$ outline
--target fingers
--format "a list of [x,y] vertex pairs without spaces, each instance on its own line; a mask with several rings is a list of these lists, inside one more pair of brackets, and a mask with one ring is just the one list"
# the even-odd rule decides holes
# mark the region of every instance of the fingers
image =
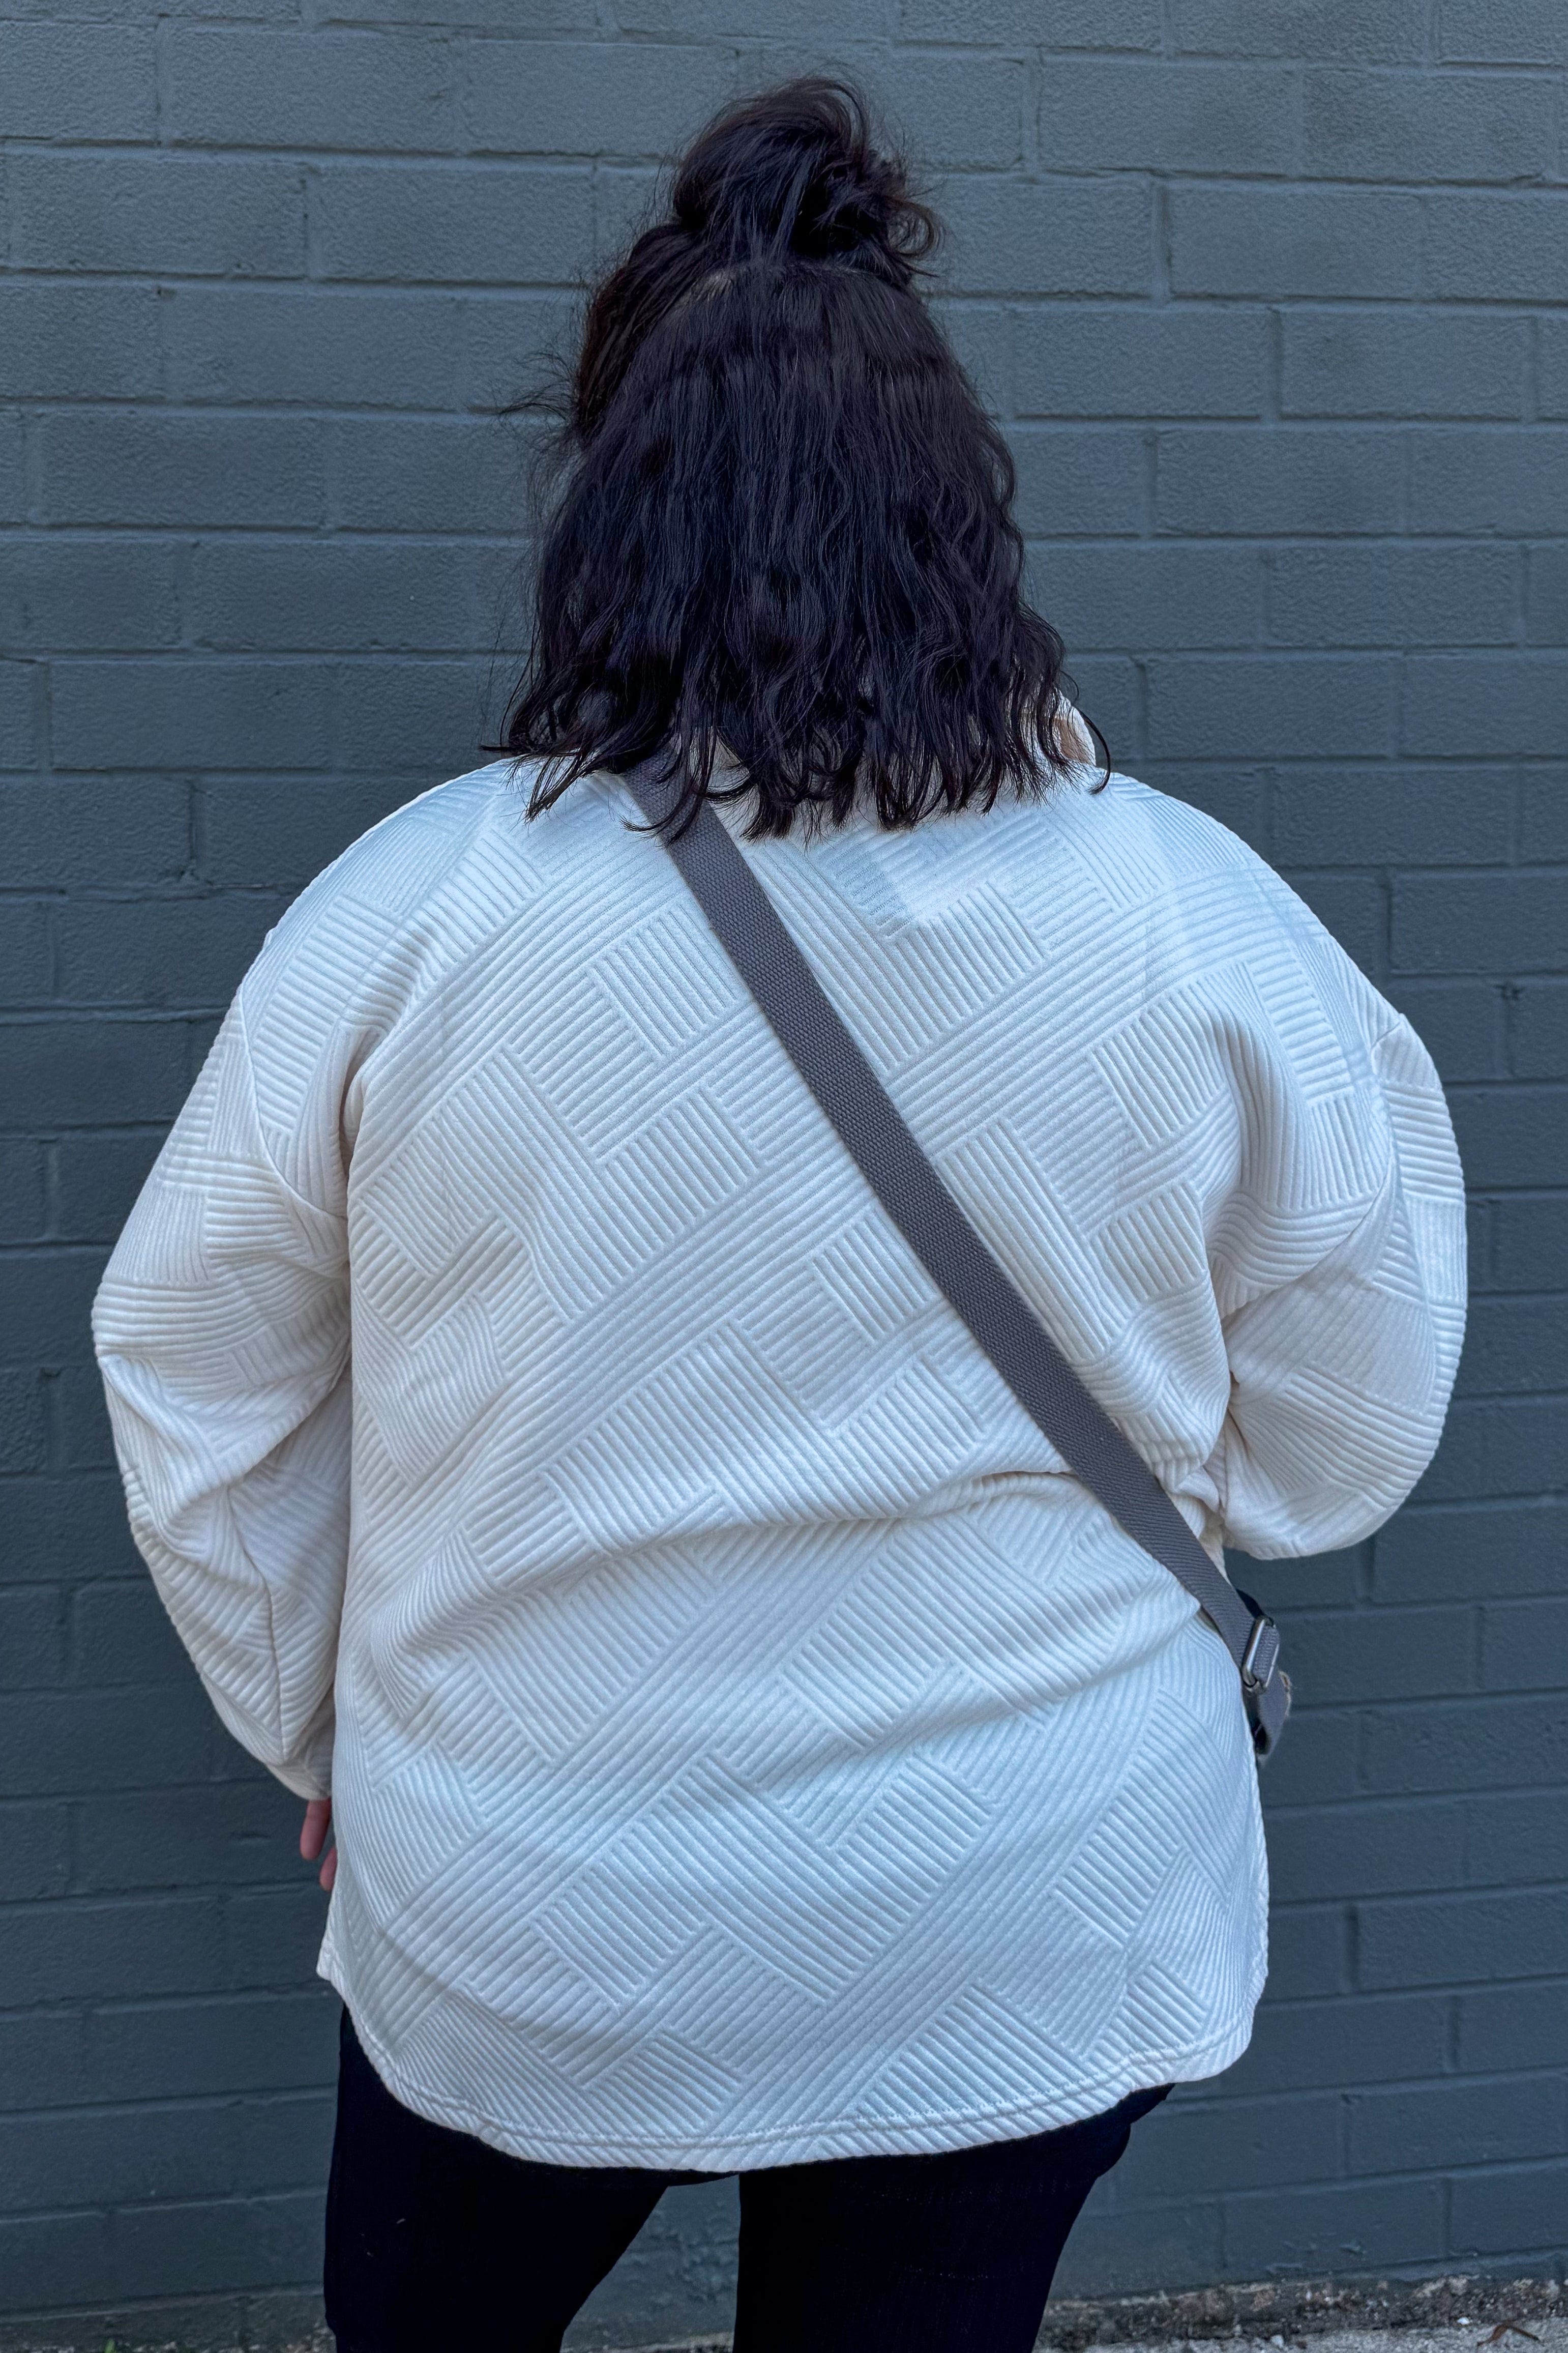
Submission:
[[319,1874],[319,1883],[323,1889],[330,1892],[334,1884],[337,1868],[338,1852],[335,1844],[327,1852]]
[[310,1862],[320,1855],[326,1840],[331,1814],[331,1798],[307,1800],[300,1843],[300,1852],[302,1858]]

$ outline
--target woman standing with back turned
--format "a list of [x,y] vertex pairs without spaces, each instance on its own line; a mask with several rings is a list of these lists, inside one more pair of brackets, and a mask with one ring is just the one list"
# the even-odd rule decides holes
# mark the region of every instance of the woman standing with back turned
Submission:
[[267,935],[112,1255],[93,1318],[134,1535],[226,1725],[310,1806],[304,1851],[338,1840],[321,1969],[346,2004],[328,2230],[328,2315],[344,2353],[559,2345],[564,2326],[675,2179],[741,2176],[740,2353],[1029,2347],[1062,2244],[1087,2191],[1169,2085],[1217,2074],[1245,2049],[1265,1970],[1266,1866],[1243,1687],[1214,1622],[1073,1474],[911,1252],[788,1060],[626,781],[662,754],[678,829],[706,797],[963,1211],[1214,1559],[1351,1546],[1395,1509],[1435,1449],[1462,1335],[1463,1234],[1453,1136],[1426,1051],[1288,887],[1219,824],[1096,764],[1058,680],[1060,641],[1023,603],[1010,464],[915,285],[933,227],[840,86],[807,81],[731,109],[685,156],[671,210],[595,291],[575,380],[567,475],[542,557],[536,642],[502,760],[396,809],[324,870]]

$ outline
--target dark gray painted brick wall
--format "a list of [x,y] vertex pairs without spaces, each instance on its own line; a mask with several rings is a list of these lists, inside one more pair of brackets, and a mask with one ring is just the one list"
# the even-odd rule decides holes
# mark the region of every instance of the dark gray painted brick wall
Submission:
[[[1474,1324],[1447,1441],[1409,1509],[1353,1556],[1258,1570],[1257,1588],[1287,1612],[1303,1707],[1266,1786],[1278,1892],[1274,1976],[1253,2051],[1228,2078],[1173,2099],[1083,2221],[1062,2282],[1079,2292],[1300,2274],[1551,2269],[1564,2260],[1565,1720],[1568,1162],[1568,220],[1563,0],[0,0],[0,111],[8,269],[0,291],[1,1175],[6,1303],[0,1342],[4,1883],[0,1890],[0,2296],[12,2317],[76,2310],[209,2342],[309,2317],[330,2116],[332,2009],[311,1975],[323,1901],[292,1853],[298,1811],[210,1718],[126,1536],[85,1319],[102,1259],[239,976],[289,896],[373,818],[473,758],[523,515],[515,448],[485,415],[570,317],[574,286],[647,197],[658,155],[735,86],[835,58],[862,72],[937,171],[953,231],[948,324],[1015,442],[1037,582],[1121,763],[1214,810],[1278,861],[1429,1041],[1448,1082],[1474,1196]],[[680,2335],[724,2316],[729,2190],[679,2193],[599,2301],[599,2340]]]

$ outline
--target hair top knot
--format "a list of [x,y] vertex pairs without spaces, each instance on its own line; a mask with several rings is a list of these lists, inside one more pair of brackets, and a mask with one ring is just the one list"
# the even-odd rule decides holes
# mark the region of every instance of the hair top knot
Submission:
[[671,194],[672,218],[710,261],[727,265],[748,260],[822,259],[868,269],[901,287],[911,285],[919,261],[936,243],[937,222],[911,194],[902,160],[877,150],[859,94],[843,83],[816,77],[801,79],[759,100],[742,100],[716,118],[685,158]]

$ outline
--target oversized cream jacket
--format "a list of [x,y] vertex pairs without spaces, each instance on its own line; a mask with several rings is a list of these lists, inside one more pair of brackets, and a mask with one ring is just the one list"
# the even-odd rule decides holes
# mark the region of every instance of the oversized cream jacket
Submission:
[[[791,1067],[622,785],[601,776],[527,823],[528,776],[501,764],[433,788],[374,826],[312,881],[266,937],[115,1248],[94,1304],[95,1338],[135,1538],[224,1723],[295,1792],[332,1794],[341,1861],[321,1958],[386,2084],[411,2108],[527,2158],[721,2169],[1005,2139],[1097,2112],[1136,2086],[1212,2075],[1244,2049],[1265,1970],[1266,1856],[1236,1668],[1187,1594],[1079,1487],[903,1245]],[[1434,1451],[1458,1353],[1464,1291],[1460,1175],[1441,1092],[1424,1048],[1282,881],[1218,823],[1121,775],[1097,794],[1085,770],[1039,801],[746,846],[746,855],[949,1187],[1211,1548],[1301,1556],[1355,1544],[1394,1510]]]

